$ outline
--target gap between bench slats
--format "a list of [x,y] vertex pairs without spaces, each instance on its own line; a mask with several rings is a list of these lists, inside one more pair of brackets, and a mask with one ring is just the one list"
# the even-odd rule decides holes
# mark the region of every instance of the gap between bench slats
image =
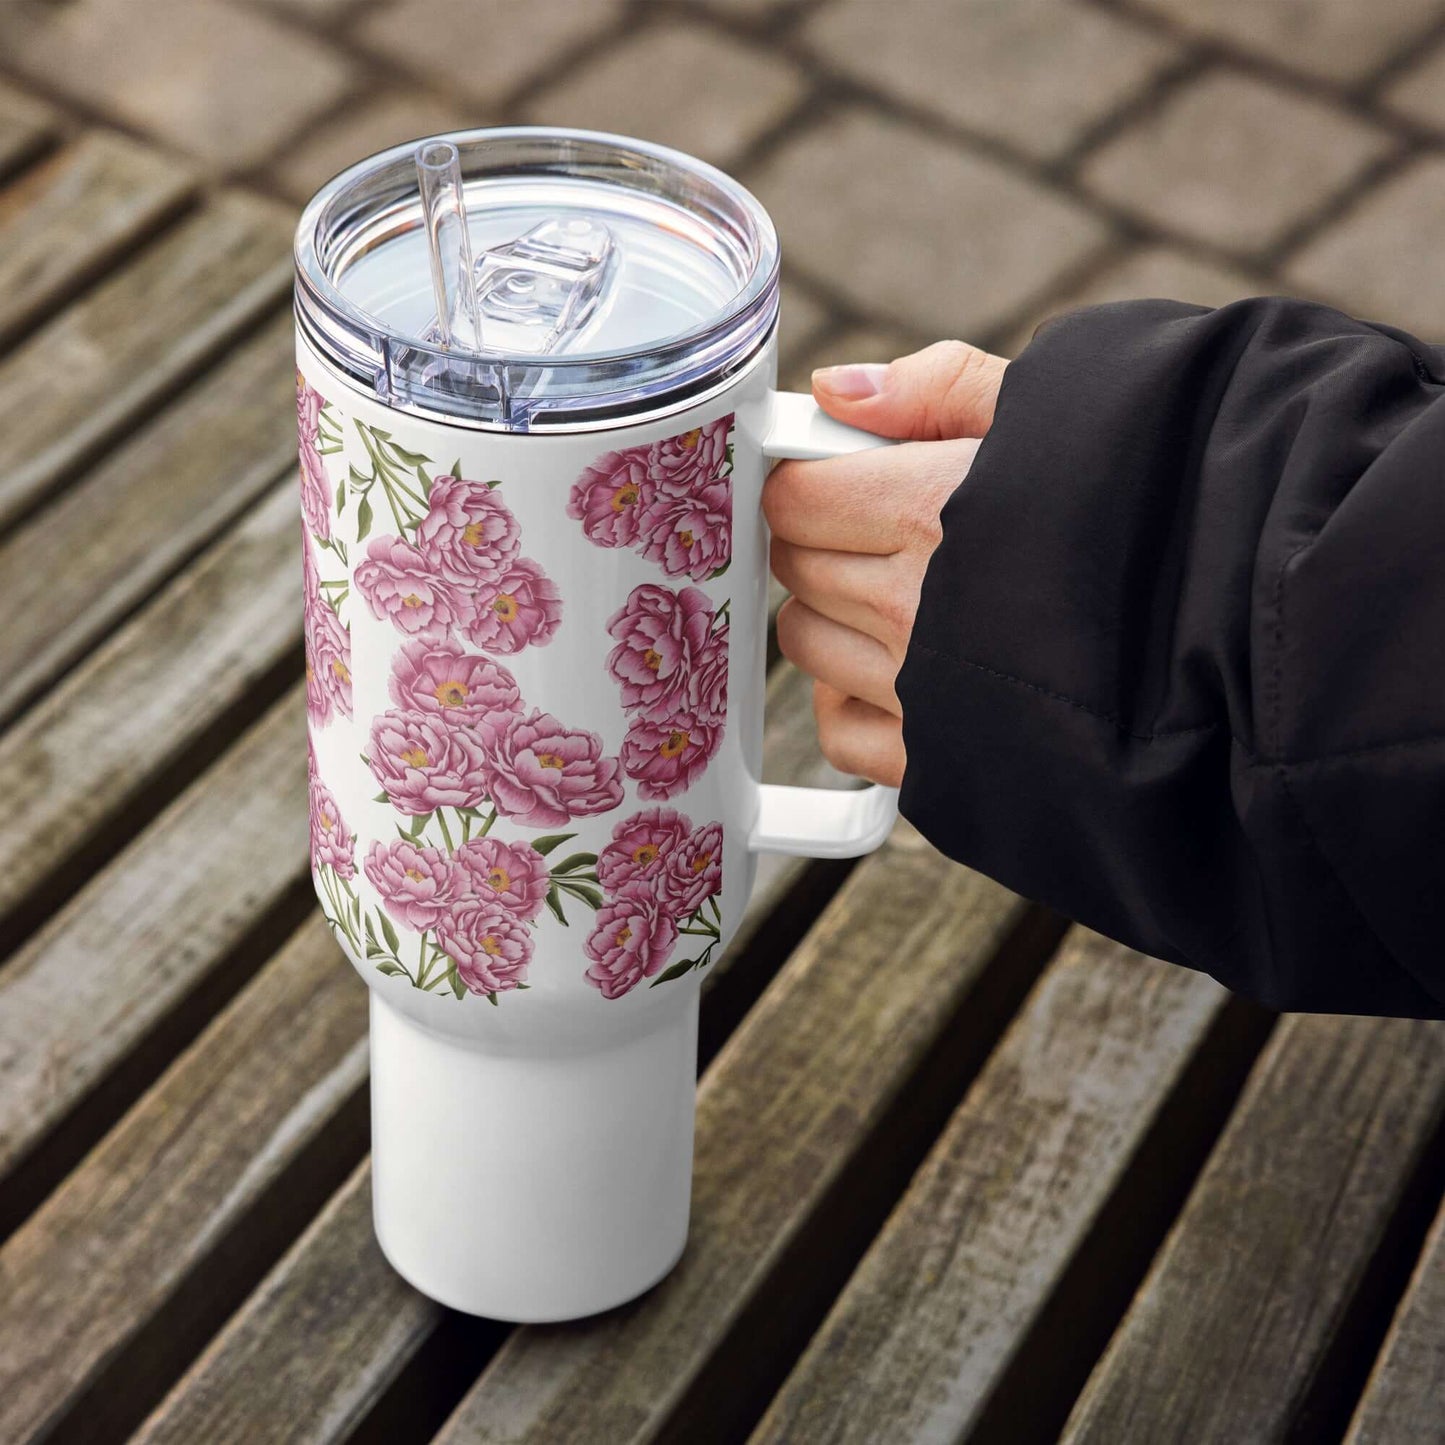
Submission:
[[[506,1329],[443,1310],[408,1287],[386,1264],[372,1238],[368,1171],[363,1167],[183,1379],[141,1434],[147,1442],[316,1442],[349,1439],[360,1423],[365,1439],[426,1438],[441,1422]],[[705,978],[700,1057],[705,1064],[813,918],[849,865],[829,864],[824,879],[807,860],[777,859],[760,874],[741,927],[727,953]],[[803,675],[784,665],[770,677],[764,742],[765,776],[773,781],[820,785],[843,781],[819,757],[810,711],[811,686]],[[251,1383],[262,1377],[276,1388],[259,1396]]]
[[101,642],[0,736],[0,795],[7,799],[7,823],[0,830],[0,940],[10,946],[48,915],[205,766],[301,673],[300,524],[294,477],[289,476],[115,633]]
[[695,1442],[728,1439],[759,1411],[853,1266],[1058,938],[1059,926],[1001,888],[942,859],[904,824],[881,851],[863,860],[706,1074],[699,1092],[692,1230],[688,1248],[674,1273],[643,1301],[578,1325],[523,1329],[513,1333],[439,1436],[442,1441],[617,1445],[659,1439]]
[[19,1170],[0,1193],[9,1226],[162,1069],[310,908],[303,692],[293,690],[85,887],[0,970],[0,1174]]
[[1233,1116],[1166,1244],[1079,1401],[1064,1437],[1074,1445],[1110,1445],[1130,1437],[1199,1442],[1340,1438],[1383,1327],[1417,1250],[1441,1188],[1440,1124],[1445,1115],[1445,1025],[1415,1021],[1298,1015],[1283,1018],[1262,1055]]
[[96,131],[85,134],[22,174],[0,192],[0,348],[11,346],[19,335],[175,217],[191,198],[196,184],[192,173],[172,159],[115,133]]
[[[900,1441],[920,1445],[976,1439],[992,1399],[996,1418],[984,1433],[1012,1444],[1053,1439],[1080,1383],[1127,1300],[1226,1113],[1269,1022],[1203,975],[1158,963],[1076,926],[1068,936],[751,1439],[758,1445]],[[1011,1372],[1027,1380],[1023,1396],[1001,1412],[994,1394]],[[1064,1326],[1030,1345],[1050,1311]],[[1095,1267],[1079,1267],[1089,1251]]]
[[49,107],[8,86],[0,84],[0,178],[5,177],[39,155],[54,138],[59,127],[58,116]]
[[13,1442],[53,1434],[74,1442],[115,1438],[132,1426],[262,1272],[313,1215],[365,1150],[366,989],[340,961],[324,921],[314,913],[0,1252],[0,1438]]
[[209,363],[282,303],[290,284],[289,219],[280,208],[240,194],[223,194],[182,222],[34,333],[0,362],[0,531],[34,509],[115,438],[196,379]]
[[1445,1210],[1438,1213],[1413,1276],[1393,1322],[1344,1445],[1445,1445]]

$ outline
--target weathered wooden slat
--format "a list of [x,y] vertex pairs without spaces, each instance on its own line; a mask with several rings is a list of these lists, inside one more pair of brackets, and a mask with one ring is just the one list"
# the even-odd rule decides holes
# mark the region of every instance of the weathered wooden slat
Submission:
[[252,707],[272,693],[277,675],[300,665],[301,623],[299,524],[294,483],[289,478],[0,736],[0,794],[9,801],[0,834],[0,921],[0,938],[16,933],[44,914],[73,884],[78,857],[103,851],[106,831],[132,830],[136,805],[155,791],[165,792],[193,754],[242,725]]
[[[294,689],[0,969],[0,1175],[34,1151],[89,1096],[107,1123],[129,1101],[111,1077],[98,1097],[94,1091],[123,1060],[187,998],[208,982],[225,995],[243,981],[246,961],[232,955],[286,897],[303,898],[308,873],[305,798],[304,697]],[[28,1192],[12,1183],[5,1185],[0,1211]],[[211,978],[229,962],[236,976]]]
[[99,274],[117,257],[179,211],[194,187],[194,177],[176,161],[115,133],[92,132],[33,168],[0,193],[0,347],[79,287]]
[[37,155],[56,131],[56,117],[49,108],[8,86],[0,85],[0,177],[5,176]]
[[[478,1343],[456,1319],[406,1285],[387,1265],[373,1239],[368,1171],[363,1169],[351,1180],[323,1216],[182,1380],[141,1433],[146,1445],[237,1442],[331,1442],[345,1440],[403,1374],[414,1387],[438,1352],[455,1357],[460,1340],[471,1348],[474,1374]],[[785,666],[770,679],[765,736],[765,774],[769,779],[802,784],[841,781],[819,756],[809,708],[811,685],[801,674]],[[752,967],[737,957],[774,943],[773,934],[790,926],[779,922],[779,910],[793,907],[805,862],[790,859],[759,882],[726,962],[730,971]],[[727,1027],[711,1023],[727,984],[714,988],[714,980],[726,977],[722,959],[705,981],[704,1039]],[[439,1373],[454,1374],[457,1363],[450,1358]],[[439,1394],[444,1386],[428,1381],[427,1395]],[[272,1382],[272,1388],[258,1393],[256,1380]]]
[[1337,1397],[1360,1362],[1349,1344],[1351,1305],[1368,1289],[1383,1239],[1445,1112],[1445,1032],[1438,1023],[1294,1015],[1281,1021],[1174,1230],[1084,1392],[1064,1434],[1074,1445],[1136,1438],[1220,1442],[1321,1438],[1341,1427],[1333,1418],[1354,1401]]
[[370,1163],[357,1170],[314,1223],[134,1437],[134,1445],[226,1445],[284,1445],[345,1440],[405,1366],[431,1345],[445,1311],[407,1285],[388,1265],[375,1241],[371,1220]]
[[172,231],[39,330],[0,362],[0,528],[34,505],[62,478],[195,376],[233,338],[282,302],[290,283],[287,215],[279,208],[250,197],[224,195]]
[[294,451],[293,364],[290,317],[280,315],[150,426],[125,443],[39,514],[0,540],[0,596],[5,598],[9,621],[0,636],[0,719],[8,716],[80,656],[224,524],[235,518],[285,470]]
[[1445,1445],[1445,1212],[1443,1208],[1436,1218],[1407,1291],[1396,1314],[1346,1440],[1346,1445]]
[[[1075,927],[986,1066],[752,1438],[756,1445],[784,1442],[954,1442],[970,1438],[995,1390],[1109,1206],[1133,1174],[1134,1193],[1160,1192],[1164,1165],[1148,1142],[1167,1129],[1171,1156],[1184,1165],[1190,1152],[1179,1142],[1181,1101],[1196,1111],[1201,1094],[1218,1075],[1225,1088],[1239,1077],[1240,1064],[1220,1060],[1208,1072],[1197,1066],[1203,1054],[1234,1040],[1223,1025],[1241,1006],[1209,978],[1157,962]],[[1030,1370],[1033,1391],[1050,1391],[1063,1362],[1052,1353]],[[1135,1198],[1126,1207],[1127,1229],[1137,1233],[1154,1211]],[[1070,1305],[1075,1333],[1090,1326],[1100,1300]],[[1015,1427],[1001,1433],[1012,1440],[1031,1438]]]
[[660,1438],[696,1441],[731,1438],[760,1405],[863,1246],[957,1096],[953,1089],[985,1052],[1018,993],[986,997],[1006,973],[1024,987],[1036,960],[1008,959],[1013,968],[985,968],[1029,910],[997,886],[940,858],[903,826],[883,849],[860,864],[812,932],[710,1067],[700,1088],[692,1232],[688,1248],[675,1272],[643,1302],[574,1327],[520,1330],[511,1336],[439,1436],[442,1441],[617,1445]]
[[[364,1151],[365,988],[343,961],[320,915],[315,913],[0,1251],[0,1438],[13,1442],[63,1431],[67,1440],[113,1439],[140,1416],[236,1301],[291,1239]],[[304,1351],[307,1369],[318,1362]]]

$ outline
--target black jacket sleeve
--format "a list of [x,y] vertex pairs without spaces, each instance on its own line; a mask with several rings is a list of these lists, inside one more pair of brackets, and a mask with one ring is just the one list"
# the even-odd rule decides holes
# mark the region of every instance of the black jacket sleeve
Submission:
[[1048,323],[1006,373],[995,423],[943,515],[943,537],[926,575],[914,637],[898,682],[908,760],[902,810],[941,850],[1137,949],[1200,969],[1276,1008],[1445,1018],[1445,355],[1407,335],[1305,302],[1263,298],[1209,311],[1164,301],[1098,306]]

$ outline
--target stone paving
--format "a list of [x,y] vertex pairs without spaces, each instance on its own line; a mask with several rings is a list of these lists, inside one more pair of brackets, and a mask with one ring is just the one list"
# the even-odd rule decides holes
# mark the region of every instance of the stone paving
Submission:
[[619,130],[678,145],[730,169],[758,191],[779,223],[786,254],[784,361],[793,383],[820,361],[881,359],[949,334],[1015,353],[1043,317],[1072,303],[1163,294],[1214,304],[1258,291],[1304,293],[1445,341],[1445,0],[5,0],[0,6],[0,79],[65,107],[81,122],[108,122],[185,156],[215,178],[297,202],[342,164],[389,143],[465,123],[546,122]]

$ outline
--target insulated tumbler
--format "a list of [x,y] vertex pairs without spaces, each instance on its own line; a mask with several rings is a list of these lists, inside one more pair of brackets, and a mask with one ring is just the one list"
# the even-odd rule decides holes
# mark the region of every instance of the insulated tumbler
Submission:
[[515,1321],[565,1320],[619,1305],[659,1280],[680,1256],[688,1230],[699,984],[735,932],[761,850],[840,858],[876,848],[895,816],[892,791],[785,788],[761,784],[768,550],[759,497],[769,458],[831,454],[881,444],[774,390],[779,248],[758,201],[722,172],[661,146],[589,132],[518,128],[462,132],[383,152],[343,172],[309,202],[297,231],[296,309],[313,877],[329,926],[371,990],[374,1216],[379,1243],[396,1269],[428,1296],[465,1311]]

